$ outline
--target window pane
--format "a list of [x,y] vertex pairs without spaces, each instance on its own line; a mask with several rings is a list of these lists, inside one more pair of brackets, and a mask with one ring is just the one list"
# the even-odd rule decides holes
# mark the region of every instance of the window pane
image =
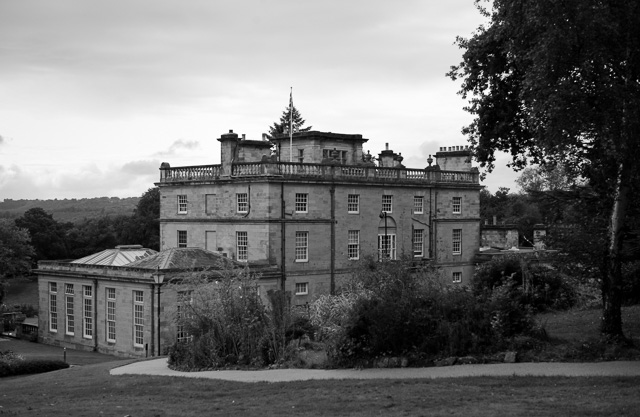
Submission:
[[461,254],[461,235],[462,229],[453,229],[452,236],[452,248],[453,254]]
[[424,248],[423,249],[424,230],[422,229],[414,229],[413,232],[413,247],[414,257],[419,257],[423,256],[423,252]]
[[237,195],[236,193],[237,205],[237,212],[242,213],[247,213],[248,211],[248,193],[238,193]]
[[187,213],[187,196],[185,195],[178,195],[178,213],[182,214]]
[[187,246],[187,231],[180,230],[179,229],[177,239],[178,237],[178,247],[181,248],[186,248]]
[[237,245],[236,252],[237,260],[244,261],[248,260],[248,232],[244,231],[236,232],[236,241]]
[[348,212],[351,213],[358,213],[359,211],[359,195],[355,194],[349,194],[348,197]]
[[308,232],[296,232],[295,239],[295,261],[308,261]]
[[306,213],[308,210],[307,204],[308,202],[308,194],[304,193],[296,193],[295,206],[295,211],[298,213]]
[[392,195],[383,195],[382,198],[382,211],[388,213],[392,213]]
[[359,259],[359,230],[348,230],[348,258],[354,260]]
[[453,197],[452,206],[452,210],[454,214],[460,214],[461,212],[461,197]]
[[421,196],[415,196],[414,199],[414,214],[422,214],[423,212],[423,202],[424,198]]

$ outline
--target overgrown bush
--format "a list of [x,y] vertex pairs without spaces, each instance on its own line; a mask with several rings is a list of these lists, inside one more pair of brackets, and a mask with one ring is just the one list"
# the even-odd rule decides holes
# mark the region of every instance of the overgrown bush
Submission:
[[320,339],[327,344],[328,353],[335,366],[353,366],[371,362],[378,358],[403,356],[422,361],[439,357],[464,355],[490,352],[505,347],[510,337],[519,332],[527,332],[533,324],[526,310],[512,300],[496,297],[491,303],[476,295],[469,288],[442,285],[438,272],[430,268],[414,268],[411,259],[380,262],[365,259],[359,266],[349,284],[337,296],[320,296],[311,306],[312,322],[318,326]]
[[174,288],[181,296],[176,323],[183,333],[190,335],[191,342],[176,342],[169,350],[169,364],[178,368],[193,369],[212,368],[238,364],[247,365],[255,363],[261,356],[261,346],[266,318],[266,312],[257,292],[257,278],[246,268],[235,268],[225,263],[215,270],[195,272],[183,278],[180,282],[173,284]]
[[15,376],[20,375],[40,373],[48,372],[68,368],[68,364],[59,360],[33,359],[25,359],[21,356],[9,350],[7,351],[0,351],[0,377]]
[[568,309],[575,305],[578,299],[578,295],[570,279],[548,264],[532,263],[528,259],[513,255],[502,257],[495,257],[490,261],[477,267],[471,284],[474,294],[484,300],[489,300],[497,289],[500,289],[501,297],[507,297],[506,292],[511,300],[519,303],[535,312],[541,312],[549,309],[560,310]]
[[190,340],[177,342],[169,349],[169,365],[176,369],[189,370],[208,369],[232,366],[263,366],[287,361],[290,356],[289,342],[293,339],[306,336],[313,338],[315,331],[308,318],[293,310],[291,306],[290,294],[282,291],[268,291],[267,296],[269,303],[265,307],[257,291],[257,276],[251,273],[248,268],[237,268],[227,262],[215,270],[194,273],[173,284],[175,289],[182,297],[176,322],[182,333],[190,335]]

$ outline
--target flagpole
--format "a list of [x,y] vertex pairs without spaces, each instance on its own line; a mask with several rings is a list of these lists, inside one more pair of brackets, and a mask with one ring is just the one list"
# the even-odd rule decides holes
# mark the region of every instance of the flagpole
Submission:
[[293,128],[292,123],[293,125],[293,108],[292,91],[292,87],[290,87],[290,102],[289,106],[290,114],[290,123],[289,127],[290,145],[290,162],[293,162],[293,153],[292,138]]

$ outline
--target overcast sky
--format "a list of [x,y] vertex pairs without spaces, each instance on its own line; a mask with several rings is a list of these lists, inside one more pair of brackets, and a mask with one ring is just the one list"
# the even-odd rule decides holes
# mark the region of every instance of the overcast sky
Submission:
[[[459,63],[462,52],[453,44],[457,35],[468,37],[484,21],[470,0],[349,0],[226,0],[106,0],[0,0],[0,198],[72,198],[114,196],[139,196],[158,180],[161,161],[176,166],[220,163],[219,136],[230,130],[257,140],[287,107],[291,86],[295,105],[314,130],[361,134],[370,141],[364,147],[376,156],[387,144],[405,157],[404,165],[415,169],[427,166],[426,158],[441,146],[465,145],[460,129],[472,119],[462,109],[465,103],[456,93],[461,85],[444,76],[450,66]],[[500,186],[512,187],[516,175],[501,165],[483,183],[493,192]]]

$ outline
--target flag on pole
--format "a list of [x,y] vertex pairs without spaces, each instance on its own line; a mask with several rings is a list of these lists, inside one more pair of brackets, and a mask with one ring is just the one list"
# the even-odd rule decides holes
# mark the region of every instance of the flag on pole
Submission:
[[290,141],[290,162],[293,162],[293,150],[292,143],[293,123],[293,106],[292,91],[292,87],[290,87],[290,101],[289,105],[290,119],[289,129]]

